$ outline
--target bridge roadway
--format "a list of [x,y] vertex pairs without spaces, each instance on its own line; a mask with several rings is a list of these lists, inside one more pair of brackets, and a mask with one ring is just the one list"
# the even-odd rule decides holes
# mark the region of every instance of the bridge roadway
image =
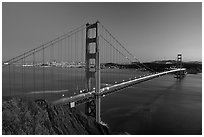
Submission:
[[120,90],[134,85],[139,83],[153,79],[167,74],[174,73],[181,71],[181,72],[185,72],[187,70],[184,68],[178,68],[180,69],[169,70],[171,71],[166,71],[158,73],[150,74],[145,76],[141,76],[132,80],[131,80],[117,84],[107,87],[102,88],[99,93],[94,92],[96,91],[92,91],[85,93],[84,93],[74,96],[66,98],[62,98],[56,101],[52,102],[54,104],[66,104],[70,106],[71,108],[89,101],[96,98],[94,97],[96,96],[100,96],[104,97],[104,96],[115,92]]

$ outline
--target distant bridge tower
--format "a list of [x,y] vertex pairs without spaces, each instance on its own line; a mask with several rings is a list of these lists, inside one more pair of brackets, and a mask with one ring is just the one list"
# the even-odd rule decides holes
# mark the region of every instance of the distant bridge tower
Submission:
[[[177,69],[181,69],[182,67],[182,54],[178,53],[180,54],[177,54]],[[176,78],[178,79],[182,79],[185,75],[185,71],[180,71],[176,73]]]
[[177,56],[177,68],[182,68],[182,54],[179,53]]
[[[93,90],[93,85],[95,85],[95,99],[90,101],[85,104],[85,113],[89,116],[91,116],[95,118],[97,122],[99,122],[101,121],[100,116],[100,104],[101,100],[99,94],[96,94],[100,92],[100,66],[99,51],[98,26],[98,20],[96,23],[92,24],[87,23],[86,26],[86,50],[85,54],[86,64],[85,70],[86,76],[86,92],[89,92]],[[93,35],[90,35],[91,34]]]

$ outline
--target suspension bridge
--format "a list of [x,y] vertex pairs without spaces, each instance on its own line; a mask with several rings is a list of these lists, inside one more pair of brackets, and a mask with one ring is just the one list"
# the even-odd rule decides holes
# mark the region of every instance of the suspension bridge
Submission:
[[97,122],[101,121],[100,111],[101,107],[101,98],[139,83],[153,79],[170,73],[175,74],[177,79],[181,79],[184,77],[186,69],[182,67],[182,54],[177,54],[177,63],[174,68],[161,72],[157,72],[142,63],[132,54],[125,48],[125,46],[114,37],[105,26],[98,21],[96,23],[90,24],[88,23],[81,26],[34,49],[28,51],[12,59],[3,62],[2,77],[3,84],[2,95],[5,96],[24,96],[36,99],[45,99],[55,104],[65,104],[72,108],[78,105],[85,104],[85,112],[87,115],[95,118]]

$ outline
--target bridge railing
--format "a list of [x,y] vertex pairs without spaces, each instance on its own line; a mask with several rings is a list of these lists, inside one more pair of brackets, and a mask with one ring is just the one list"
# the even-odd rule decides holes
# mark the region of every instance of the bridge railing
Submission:
[[149,74],[144,76],[136,77],[135,79],[131,80],[125,81],[121,83],[109,86],[102,88],[101,87],[100,93],[96,93],[95,90],[92,91],[88,93],[85,93],[66,98],[62,98],[56,101],[51,102],[54,104],[67,104],[71,107],[75,107],[76,106],[95,99],[96,94],[101,96],[104,97],[112,93],[116,92],[134,85],[137,84],[153,79],[158,77],[172,73],[180,72],[184,72],[187,70],[184,68],[179,68],[181,69],[176,69],[162,72],[158,73]]

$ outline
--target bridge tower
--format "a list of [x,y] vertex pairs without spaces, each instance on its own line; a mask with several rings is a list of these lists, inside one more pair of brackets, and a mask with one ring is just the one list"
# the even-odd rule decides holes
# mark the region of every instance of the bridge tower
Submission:
[[[86,115],[91,116],[95,118],[97,122],[99,122],[101,121],[100,116],[100,103],[101,101],[99,93],[100,91],[100,67],[99,48],[98,29],[98,20],[96,23],[92,24],[87,23],[86,26],[86,50],[85,54],[86,64],[85,68],[86,80],[86,92],[89,92],[93,90],[94,89],[93,85],[95,85],[95,98],[89,102],[88,101],[85,105],[85,111]],[[92,36],[90,35],[91,33],[92,35]]]
[[[177,54],[177,69],[181,69],[182,67],[182,54],[178,53],[180,54]],[[180,71],[176,73],[176,78],[178,79],[182,79],[184,77],[185,73],[185,71]]]
[[177,68],[182,68],[182,54],[178,53],[180,54],[177,54]]

